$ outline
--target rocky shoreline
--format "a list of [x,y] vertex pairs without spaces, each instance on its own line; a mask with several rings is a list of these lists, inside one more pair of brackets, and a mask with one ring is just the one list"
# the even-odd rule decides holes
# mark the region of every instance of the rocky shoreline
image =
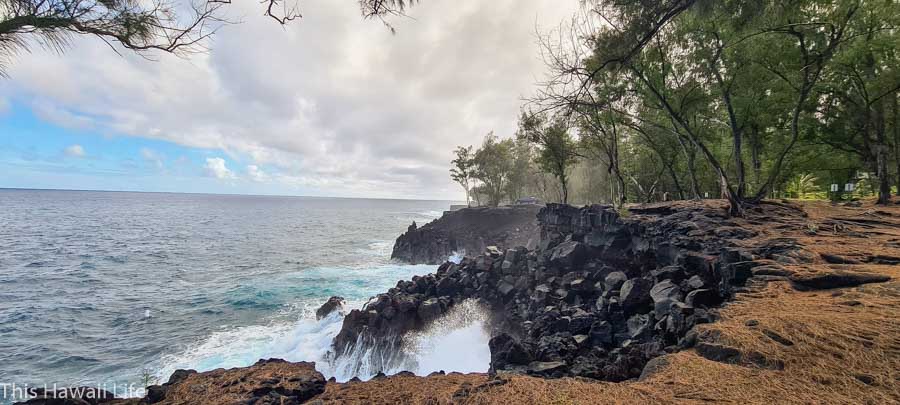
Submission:
[[502,249],[536,244],[539,226],[535,217],[541,207],[537,205],[518,205],[502,207],[475,207],[445,212],[443,216],[420,227],[414,222],[406,232],[398,237],[393,248],[391,258],[411,264],[427,264],[438,265],[443,263],[451,256],[455,254],[475,256],[483,252],[489,246],[495,246]]
[[714,321],[716,308],[753,276],[752,269],[763,264],[755,259],[768,259],[775,255],[792,256],[793,246],[765,246],[763,250],[742,248],[737,241],[755,236],[755,232],[735,226],[722,210],[664,205],[634,210],[625,218],[611,207],[597,205],[581,208],[551,203],[539,212],[540,242],[534,251],[521,247],[507,249],[488,247],[486,253],[454,263],[444,263],[435,274],[399,282],[396,287],[372,300],[364,309],[351,311],[334,343],[336,353],[348,353],[361,344],[384,353],[399,351],[405,333],[418,330],[456,305],[472,298],[491,310],[494,319],[491,343],[491,370],[522,373],[550,377],[578,376],[609,381],[621,381],[639,376],[647,362],[657,356],[695,345],[698,336],[688,334],[694,325]]
[[[668,364],[672,354],[689,348],[702,357],[716,362],[777,371],[785,368],[785,362],[765,351],[739,349],[723,341],[718,330],[696,327],[717,321],[721,309],[740,293],[753,295],[770,282],[787,282],[797,290],[822,290],[889,281],[889,275],[833,269],[823,273],[796,271],[803,266],[817,266],[821,263],[893,263],[897,257],[883,254],[853,257],[813,252],[796,239],[760,229],[800,229],[810,224],[805,211],[791,204],[771,202],[749,209],[745,219],[732,219],[716,203],[678,202],[631,208],[625,215],[607,206],[597,205],[579,208],[551,203],[537,213],[537,241],[530,250],[523,246],[507,248],[485,247],[484,253],[441,265],[436,273],[399,282],[394,288],[373,298],[364,308],[350,311],[332,345],[336,357],[364,348],[381,360],[402,353],[404,335],[424,328],[464,302],[476,302],[491,312],[490,374],[496,377],[483,385],[500,385],[517,375],[555,378],[572,377],[615,382],[649,379]],[[244,368],[199,373],[179,369],[166,384],[150,387],[146,398],[122,400],[68,400],[32,399],[28,404],[139,403],[300,403],[322,397],[330,383],[309,363],[290,363],[272,358]],[[414,256],[426,259],[442,241],[419,234],[417,244],[404,248]],[[788,348],[795,343],[772,329],[761,329],[764,337]],[[342,300],[335,296],[320,309],[318,317],[340,309]],[[486,387],[460,387],[462,397]],[[387,378],[406,381],[411,372]],[[757,328],[760,322],[750,319],[747,328]]]

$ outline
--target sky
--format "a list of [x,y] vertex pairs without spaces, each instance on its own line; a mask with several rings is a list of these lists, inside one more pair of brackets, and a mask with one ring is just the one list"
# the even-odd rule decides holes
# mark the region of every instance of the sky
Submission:
[[301,2],[303,18],[283,27],[263,16],[258,2],[244,1],[229,6],[229,17],[243,22],[223,28],[210,40],[210,51],[185,57],[154,53],[151,60],[124,51],[119,56],[103,42],[89,37],[75,38],[73,46],[62,54],[37,48],[17,56],[0,82],[0,187],[397,198],[464,199],[463,189],[449,180],[449,162],[456,145],[478,145],[488,131],[512,137],[523,98],[532,94],[546,71],[538,51],[536,32],[550,30],[574,13],[578,1],[532,0],[424,0],[408,11],[408,17],[390,20],[398,32],[393,35],[381,22],[361,19],[356,0],[308,0]]

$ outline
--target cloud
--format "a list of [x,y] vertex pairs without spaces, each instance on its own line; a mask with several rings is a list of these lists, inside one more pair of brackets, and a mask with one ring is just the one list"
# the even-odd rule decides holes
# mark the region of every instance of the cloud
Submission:
[[247,165],[247,175],[249,179],[258,182],[266,182],[270,180],[270,176],[259,168],[258,166],[254,165]]
[[43,119],[71,127],[94,128],[100,132],[163,140],[194,148],[217,151],[243,166],[267,167],[286,189],[300,185],[326,190],[327,194],[412,197],[459,197],[460,192],[446,173],[454,146],[477,144],[489,130],[508,137],[514,133],[522,96],[530,95],[544,70],[535,41],[535,26],[553,27],[575,10],[578,1],[514,0],[425,1],[410,9],[410,17],[393,20],[398,32],[394,36],[382,24],[361,19],[355,1],[311,0],[304,2],[304,18],[283,28],[260,15],[257,2],[235,2],[231,8],[245,23],[222,28],[212,42],[212,51],[186,59],[160,54],[156,63],[127,52],[117,56],[102,42],[81,38],[63,55],[40,51],[20,55],[8,72],[15,79],[0,83],[0,92],[32,105]]
[[154,165],[158,169],[163,169],[164,165],[163,160],[163,156],[159,153],[152,149],[144,147],[140,151],[141,157],[146,161]]
[[236,177],[232,171],[226,167],[226,163],[224,159],[217,157],[213,158],[207,158],[206,163],[204,167],[206,172],[208,176],[217,178],[218,179],[235,179]]
[[63,152],[66,156],[71,157],[78,158],[82,158],[86,156],[86,152],[82,146],[77,144],[73,144],[65,148]]

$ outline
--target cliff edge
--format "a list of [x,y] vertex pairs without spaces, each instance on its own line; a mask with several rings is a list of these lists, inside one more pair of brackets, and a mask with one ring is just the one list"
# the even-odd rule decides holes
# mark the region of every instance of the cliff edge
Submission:
[[413,223],[404,234],[400,235],[395,242],[391,258],[413,264],[430,264],[435,265],[443,263],[453,254],[470,255],[479,255],[489,246],[496,246],[501,249],[511,248],[535,243],[538,231],[537,214],[542,206],[535,205],[517,205],[500,207],[475,207],[446,212],[442,217],[420,227]]

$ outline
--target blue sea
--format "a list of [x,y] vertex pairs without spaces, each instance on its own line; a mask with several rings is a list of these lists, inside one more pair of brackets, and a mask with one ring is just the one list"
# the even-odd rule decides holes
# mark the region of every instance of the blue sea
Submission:
[[[319,361],[320,372],[343,380],[351,378],[321,362],[342,322],[338,315],[317,323],[313,312],[331,295],[345,296],[351,308],[361,308],[369,298],[392,287],[399,280],[435,271],[435,266],[412,266],[389,261],[394,239],[414,220],[421,224],[439,217],[450,201],[428,201],[74,191],[0,190],[0,383],[82,385],[143,383],[155,379],[164,381],[177,368],[209,369],[250,365],[260,358],[278,357],[294,361]],[[450,371],[483,371],[487,366],[485,342],[470,359],[438,358],[423,359],[421,363]],[[484,340],[481,332],[461,330],[464,339]]]

